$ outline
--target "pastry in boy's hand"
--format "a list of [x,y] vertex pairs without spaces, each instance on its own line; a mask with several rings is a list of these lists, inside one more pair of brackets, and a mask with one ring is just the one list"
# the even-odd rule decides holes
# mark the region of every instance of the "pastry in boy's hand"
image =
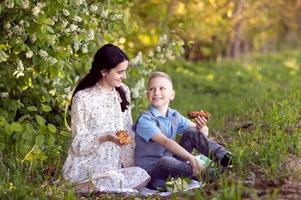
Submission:
[[208,120],[210,118],[211,114],[207,111],[206,111],[200,110],[202,111],[194,111],[190,112],[186,115],[189,115],[187,116],[193,119],[199,116],[206,118]]
[[129,137],[127,132],[123,130],[122,131],[118,131],[116,134],[119,140],[119,143],[122,145],[126,145],[130,143],[131,141],[130,137]]

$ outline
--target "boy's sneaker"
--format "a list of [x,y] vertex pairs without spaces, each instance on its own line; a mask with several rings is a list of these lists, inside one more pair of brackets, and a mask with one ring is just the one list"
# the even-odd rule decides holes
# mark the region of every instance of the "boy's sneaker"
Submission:
[[223,173],[224,171],[233,167],[232,162],[233,157],[231,153],[229,152],[227,152],[220,161],[221,169]]

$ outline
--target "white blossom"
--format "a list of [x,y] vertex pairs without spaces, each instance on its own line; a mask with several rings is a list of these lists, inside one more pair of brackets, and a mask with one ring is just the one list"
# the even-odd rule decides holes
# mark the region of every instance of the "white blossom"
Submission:
[[103,10],[100,15],[102,16],[100,17],[107,18],[108,16],[108,10]]
[[40,9],[38,6],[36,6],[31,10],[33,15],[36,16],[40,13],[41,10]]
[[78,16],[74,16],[73,20],[77,22],[82,22],[82,18]]
[[98,10],[98,7],[95,5],[91,5],[90,10],[92,12],[94,12]]
[[73,46],[73,48],[75,52],[79,50],[81,43],[79,41],[75,40]]
[[144,78],[141,78],[135,85],[131,90],[131,95],[132,93],[133,98],[138,98],[141,91],[143,91],[145,89],[144,82]]
[[8,35],[9,38],[11,38],[13,34],[12,31],[8,31],[7,35]]
[[46,3],[42,2],[38,2],[37,5],[37,7],[42,8],[46,6]]
[[123,16],[122,14],[116,14],[114,15],[113,16],[112,14],[111,19],[115,21],[116,20],[120,20],[124,17]]
[[26,58],[31,58],[33,56],[33,52],[30,50],[26,52]]
[[29,8],[29,0],[22,0],[22,5],[23,9],[25,9]]
[[73,54],[73,50],[69,44],[67,47],[68,52],[70,52],[70,54]]
[[18,71],[22,71],[23,73],[24,69],[24,66],[22,60],[20,60],[18,59],[17,63],[17,67]]
[[159,46],[156,47],[156,52],[160,52],[159,53],[161,52],[161,47]]
[[57,16],[53,16],[52,19],[54,22],[58,22],[58,17]]
[[7,29],[7,30],[11,28],[11,24],[8,22],[6,23],[5,24],[5,29]]
[[81,49],[82,53],[85,54],[89,51],[88,50],[87,44],[83,44],[82,48]]
[[9,93],[7,92],[1,92],[0,95],[1,98],[8,98],[9,97]]
[[94,30],[92,29],[90,29],[88,30],[87,41],[94,40]]
[[159,38],[158,44],[161,45],[166,44],[168,41],[167,35],[165,34],[163,35]]
[[67,9],[63,9],[62,11],[65,16],[69,16],[70,14],[68,10]]
[[4,2],[7,8],[14,8],[14,1],[12,0],[5,0],[5,2]]
[[45,50],[39,50],[38,54],[42,57],[45,58],[49,55],[48,54]]
[[30,38],[32,42],[32,43],[36,41],[37,39],[37,37],[35,33],[31,35]]
[[48,23],[48,24],[52,26],[55,25],[55,20],[54,22],[51,18]]
[[71,32],[75,31],[78,27],[77,25],[71,24],[69,27]]
[[75,3],[78,7],[79,6],[83,4],[83,0],[76,0]]
[[173,53],[170,49],[167,49],[166,54],[165,54],[168,59],[171,60],[175,59],[175,55]]
[[132,66],[136,66],[142,63],[143,61],[142,52],[139,51],[136,57],[131,60],[130,63]]
[[66,20],[62,20],[63,29],[66,28],[67,24],[68,26],[68,21]]
[[48,60],[50,63],[51,65],[52,63],[52,65],[57,63],[57,59],[53,57],[49,57]]

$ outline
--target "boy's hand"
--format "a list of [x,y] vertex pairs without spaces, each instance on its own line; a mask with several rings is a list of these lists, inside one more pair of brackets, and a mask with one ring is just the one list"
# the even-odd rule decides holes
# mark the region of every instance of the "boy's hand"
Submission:
[[197,116],[195,119],[196,125],[197,125],[197,129],[202,129],[205,125],[206,127],[207,119],[206,118],[201,116]]
[[194,156],[192,156],[190,160],[189,158],[189,161],[191,165],[193,170],[193,174],[196,175],[200,174],[205,168],[203,167],[205,166],[201,166],[198,162]]

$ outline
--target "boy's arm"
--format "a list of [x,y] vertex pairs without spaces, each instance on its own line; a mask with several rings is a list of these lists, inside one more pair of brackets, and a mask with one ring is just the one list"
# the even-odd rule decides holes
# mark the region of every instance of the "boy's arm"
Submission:
[[170,139],[163,134],[161,133],[154,135],[151,139],[156,142],[160,144],[168,150],[174,154],[188,161],[192,165],[193,171],[196,175],[197,174],[203,170],[198,164],[195,158],[192,154],[187,151],[181,146],[176,142],[174,140]]

